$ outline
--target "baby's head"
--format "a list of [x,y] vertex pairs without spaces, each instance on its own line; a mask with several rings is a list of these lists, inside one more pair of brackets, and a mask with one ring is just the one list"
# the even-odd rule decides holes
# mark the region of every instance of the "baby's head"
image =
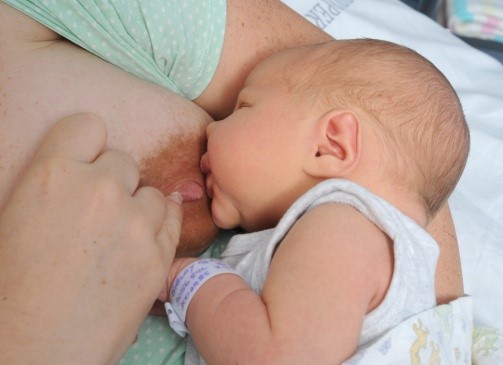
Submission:
[[259,64],[250,75],[238,99],[235,112],[225,120],[212,125],[208,130],[208,153],[203,157],[202,166],[208,173],[207,186],[212,199],[212,213],[217,225],[227,228],[239,225],[251,230],[266,228],[275,224],[294,200],[317,183],[328,178],[345,178],[357,182],[396,204],[393,198],[397,191],[404,192],[422,207],[427,218],[433,216],[452,191],[462,172],[468,153],[469,134],[460,104],[455,92],[444,76],[428,61],[414,51],[388,42],[373,40],[345,40],[295,48],[277,53]]
[[[469,133],[460,102],[451,84],[433,64],[413,50],[390,42],[368,39],[359,39],[331,42],[314,46],[308,55],[287,69],[282,76],[294,95],[307,99],[313,106],[327,112],[336,109],[349,109],[359,118],[363,128],[374,133],[372,141],[378,148],[370,150],[382,156],[373,156],[372,162],[379,165],[362,165],[367,168],[358,175],[363,185],[373,185],[369,179],[380,178],[388,183],[417,195],[430,219],[445,202],[459,180],[467,159],[469,148]],[[377,175],[369,173],[368,168],[376,170]],[[362,154],[369,150],[364,143]]]

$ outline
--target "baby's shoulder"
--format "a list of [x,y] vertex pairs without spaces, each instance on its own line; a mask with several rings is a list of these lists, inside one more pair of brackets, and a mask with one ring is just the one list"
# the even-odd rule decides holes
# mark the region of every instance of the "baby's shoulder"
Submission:
[[364,291],[371,294],[367,312],[378,306],[385,296],[393,275],[394,260],[393,243],[390,237],[382,231],[364,215],[350,205],[337,203],[325,203],[308,210],[300,218],[285,237],[280,246],[291,246],[291,250],[286,247],[280,247],[277,252],[284,250],[284,254],[291,254],[290,259],[296,260],[301,265],[311,265],[308,263],[316,263],[317,270],[325,276],[330,277],[334,283],[341,281],[350,282]]
[[[343,251],[348,254],[353,255],[357,254],[360,259],[366,258],[370,259],[382,256],[389,256],[390,251],[392,255],[392,239],[363,214],[353,207],[347,204],[337,203],[324,203],[310,209],[304,213],[294,225],[291,230],[291,234],[297,236],[302,236],[306,242],[313,241],[313,245],[316,250],[326,250],[332,252],[336,252]],[[362,253],[366,253],[363,258]]]

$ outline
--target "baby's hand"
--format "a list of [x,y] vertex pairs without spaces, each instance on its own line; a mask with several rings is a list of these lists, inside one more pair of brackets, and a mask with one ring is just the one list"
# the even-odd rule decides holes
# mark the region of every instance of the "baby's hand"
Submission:
[[175,258],[172,264],[166,281],[166,285],[162,291],[159,295],[157,299],[162,302],[167,302],[169,299],[169,293],[172,284],[180,272],[186,267],[192,263],[198,260],[198,258]]

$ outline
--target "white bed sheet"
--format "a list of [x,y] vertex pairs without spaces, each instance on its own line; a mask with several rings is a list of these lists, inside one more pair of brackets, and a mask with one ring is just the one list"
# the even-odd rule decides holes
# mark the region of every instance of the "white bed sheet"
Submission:
[[431,61],[445,74],[459,94],[471,130],[471,150],[466,169],[459,184],[450,200],[450,204],[458,236],[466,294],[474,297],[474,319],[476,325],[485,325],[503,329],[503,117],[503,66],[496,60],[464,43],[432,20],[396,0],[282,0],[289,6],[336,38],[378,38],[402,44],[416,50]]

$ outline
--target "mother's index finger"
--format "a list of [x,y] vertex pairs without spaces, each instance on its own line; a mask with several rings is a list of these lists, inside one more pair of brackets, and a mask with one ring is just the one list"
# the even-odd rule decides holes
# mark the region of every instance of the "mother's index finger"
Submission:
[[35,157],[36,160],[52,157],[62,157],[81,162],[93,162],[100,154],[103,150],[105,146],[107,138],[107,129],[104,121],[96,115],[91,113],[81,113],[68,116],[58,120],[55,124],[49,131],[42,143]]

